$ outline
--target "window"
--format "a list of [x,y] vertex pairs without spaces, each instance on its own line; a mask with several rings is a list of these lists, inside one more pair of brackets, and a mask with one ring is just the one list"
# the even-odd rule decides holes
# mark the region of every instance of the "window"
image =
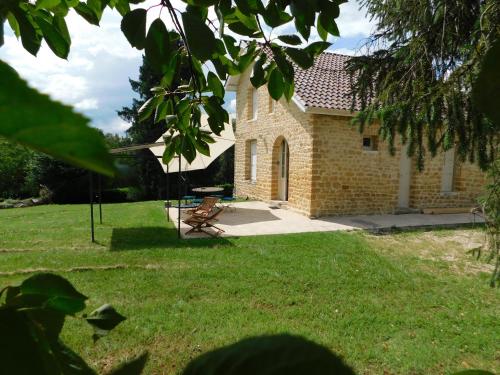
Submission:
[[275,108],[276,102],[270,95],[269,98],[269,113],[273,113],[275,112]]
[[362,144],[362,146],[363,150],[368,151],[377,151],[378,149],[378,136],[370,136],[368,137],[363,137]]
[[253,88],[252,89],[251,108],[250,112],[249,113],[251,117],[250,118],[251,120],[255,120],[257,119],[258,109],[258,93],[257,89]]
[[441,192],[446,193],[453,192],[454,168],[455,170],[455,151],[452,147],[452,149],[448,150],[444,153],[444,161],[442,175],[441,188]]
[[258,141],[254,140],[250,142],[250,181],[255,182],[257,178],[257,142]]

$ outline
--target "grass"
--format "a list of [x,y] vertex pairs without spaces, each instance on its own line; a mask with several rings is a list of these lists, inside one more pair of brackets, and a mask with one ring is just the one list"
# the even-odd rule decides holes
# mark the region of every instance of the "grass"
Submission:
[[464,252],[463,243],[478,236],[477,230],[469,229],[428,232],[408,232],[378,237],[360,233],[320,233],[221,239],[177,240],[175,230],[167,221],[161,202],[104,205],[104,224],[96,227],[97,244],[89,243],[88,206],[48,206],[0,211],[0,285],[19,282],[36,270],[49,270],[65,276],[83,293],[89,296],[88,310],[109,302],[129,318],[106,338],[92,345],[90,329],[80,320],[69,319],[63,333],[64,339],[99,370],[106,370],[121,360],[147,349],[151,354],[146,374],[169,374],[179,372],[187,362],[201,353],[252,335],[287,332],[304,336],[326,346],[339,354],[361,374],[443,374],[469,367],[500,371],[499,329],[498,320],[500,290],[488,288],[489,270]]

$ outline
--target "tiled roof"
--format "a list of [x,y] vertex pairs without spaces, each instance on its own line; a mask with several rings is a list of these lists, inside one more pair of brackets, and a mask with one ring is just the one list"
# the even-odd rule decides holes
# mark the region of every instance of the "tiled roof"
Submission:
[[[350,90],[350,80],[349,75],[345,69],[345,63],[349,60],[349,56],[326,52],[316,58],[314,66],[306,70],[300,68],[295,65],[295,94],[306,107],[311,107],[327,109],[345,110],[350,111],[351,109],[352,100],[349,94]],[[356,105],[355,110],[360,108]]]

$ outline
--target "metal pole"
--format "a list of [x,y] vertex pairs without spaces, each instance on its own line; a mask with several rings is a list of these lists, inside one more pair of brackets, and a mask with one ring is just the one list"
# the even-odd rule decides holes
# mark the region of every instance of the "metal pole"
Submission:
[[101,179],[102,181],[102,177],[99,173],[98,178],[98,194],[99,200],[98,198],[99,208],[99,212],[100,224],[104,223],[103,222],[102,217],[102,184]]
[[166,180],[166,186],[167,204],[167,221],[169,221],[170,220],[169,215],[170,202],[169,193],[169,166],[167,163]]
[[181,211],[180,207],[181,203],[181,158],[179,153],[179,160],[178,165],[179,169],[178,178],[178,239],[182,238],[181,237],[181,230],[180,225],[181,219],[180,221]]
[[93,203],[94,199],[93,194],[94,194],[93,189],[93,176],[92,172],[89,172],[89,190],[90,210],[91,232],[91,240],[94,244],[95,241],[94,224]]

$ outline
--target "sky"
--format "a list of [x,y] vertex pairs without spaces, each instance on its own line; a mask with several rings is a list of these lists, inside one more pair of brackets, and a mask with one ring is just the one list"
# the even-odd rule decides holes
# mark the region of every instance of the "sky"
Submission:
[[[66,18],[72,40],[71,51],[67,61],[55,56],[44,42],[36,58],[24,50],[21,44],[6,25],[5,43],[0,49],[0,59],[10,64],[33,87],[55,99],[74,106],[78,112],[83,113],[91,120],[91,124],[105,132],[123,134],[129,125],[118,117],[115,111],[130,105],[135,94],[130,88],[129,79],[137,79],[142,59],[142,52],[132,48],[120,30],[121,17],[117,11],[106,9],[99,27],[91,25],[73,12]],[[373,23],[368,20],[364,11],[359,9],[358,1],[350,0],[340,6],[340,16],[337,20],[341,37],[330,40],[334,45],[328,50],[344,54],[356,54],[366,38],[373,29]],[[228,111],[234,112],[235,101],[233,93],[228,93],[226,99]],[[139,6],[146,8],[157,3],[157,0],[147,0]],[[148,24],[159,15],[152,9],[148,14]],[[167,17],[161,16],[168,28],[170,22]],[[286,25],[280,32],[285,34],[291,26]],[[313,33],[310,41],[319,40],[318,35]],[[176,4],[182,9],[182,2],[175,0],[171,3]]]

